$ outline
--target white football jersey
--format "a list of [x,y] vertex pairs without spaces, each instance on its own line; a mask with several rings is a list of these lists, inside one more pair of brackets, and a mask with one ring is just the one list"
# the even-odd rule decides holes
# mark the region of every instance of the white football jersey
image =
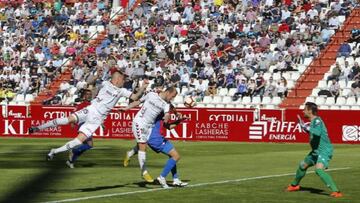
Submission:
[[159,94],[152,92],[150,92],[140,99],[140,102],[144,102],[142,107],[138,112],[135,117],[135,120],[144,124],[146,124],[153,125],[155,122],[157,118],[162,112],[167,113],[169,112],[170,108],[170,104],[164,100],[159,96]]
[[112,110],[117,103],[120,98],[123,97],[129,98],[131,95],[133,93],[124,88],[119,88],[115,86],[109,81],[105,81],[101,84],[103,85],[98,94],[91,102],[91,104],[89,107],[94,109],[103,116],[106,117],[108,113]]

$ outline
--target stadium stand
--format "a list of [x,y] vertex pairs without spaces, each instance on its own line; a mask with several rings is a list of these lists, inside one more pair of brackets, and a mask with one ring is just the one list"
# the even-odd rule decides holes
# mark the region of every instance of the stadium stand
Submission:
[[[151,1],[139,1],[127,12],[117,12],[112,24],[107,13],[115,12],[108,1],[78,2],[67,5],[60,5],[56,3],[25,3],[20,7],[2,10],[2,17],[9,18],[17,13],[31,13],[32,9],[38,12],[34,16],[30,14],[22,14],[20,19],[26,21],[30,15],[30,31],[24,30],[22,34],[27,36],[34,32],[35,20],[40,18],[40,27],[44,29],[44,19],[65,21],[69,33],[57,42],[60,50],[65,50],[57,56],[50,54],[46,60],[36,62],[35,75],[41,79],[36,91],[27,92],[24,84],[18,79],[19,88],[11,92],[6,98],[15,102],[28,102],[34,99],[34,103],[59,104],[73,104],[83,88],[91,89],[95,94],[99,84],[109,76],[110,69],[115,68],[123,70],[130,77],[124,86],[133,90],[144,77],[149,78],[154,85],[161,83],[177,85],[180,93],[173,103],[181,107],[184,97],[192,95],[198,102],[198,107],[230,107],[247,108],[255,105],[266,108],[273,108],[278,105],[298,108],[313,91],[315,82],[324,78],[324,74],[334,62],[339,46],[349,34],[358,16],[355,2],[346,0],[333,2],[325,1],[244,1],[240,4],[237,0],[227,1],[213,0],[185,1],[159,0],[155,2]],[[52,76],[36,71],[60,58],[66,64]],[[47,36],[32,46],[41,48],[36,59],[48,53],[43,41],[49,41],[48,47],[54,47],[51,37],[58,36],[55,29],[55,34]],[[7,35],[12,40],[13,32],[2,20],[2,35]],[[343,102],[343,97],[344,89],[337,98],[336,102]],[[88,12],[88,8],[97,11],[97,15]],[[351,52],[355,51],[354,42],[350,44]],[[332,100],[324,100],[324,105],[331,104]],[[29,38],[37,40],[36,32]],[[118,105],[125,105],[128,101],[120,101]],[[94,40],[87,39],[95,33]],[[0,75],[8,77],[4,70]],[[36,7],[48,8],[42,11]],[[341,89],[343,85],[342,79],[339,83]],[[16,70],[20,77],[22,71]],[[15,51],[19,56],[23,52]],[[9,62],[2,67],[9,67]]]

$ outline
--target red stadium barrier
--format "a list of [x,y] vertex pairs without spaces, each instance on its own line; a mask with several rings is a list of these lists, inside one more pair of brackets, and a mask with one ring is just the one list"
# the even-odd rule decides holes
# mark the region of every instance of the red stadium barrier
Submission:
[[[174,140],[205,141],[229,141],[252,142],[277,142],[300,143],[307,143],[309,139],[307,134],[303,132],[297,122],[297,114],[303,115],[301,110],[262,110],[258,111],[254,109],[213,109],[193,108],[191,109],[179,109],[178,111],[189,117],[189,120],[181,124],[174,129],[165,133],[167,138]],[[42,123],[56,118],[69,116],[74,110],[74,107],[13,106],[2,106],[2,110],[0,125],[0,136],[15,137],[38,137],[57,138],[72,137],[76,136],[77,127],[68,125],[49,129],[44,131],[29,135],[27,132],[28,127],[32,125],[38,125]],[[333,143],[343,143],[360,144],[360,122],[355,118],[359,115],[360,111],[353,111],[321,110],[320,115],[327,126],[330,138]],[[138,110],[134,109],[127,112],[121,112],[114,110],[104,122],[104,127],[99,128],[94,137],[110,138],[133,139],[131,128],[132,120]]]

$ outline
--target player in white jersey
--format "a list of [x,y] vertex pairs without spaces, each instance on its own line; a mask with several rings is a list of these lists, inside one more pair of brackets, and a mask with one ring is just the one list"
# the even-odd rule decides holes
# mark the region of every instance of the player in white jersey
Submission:
[[59,125],[65,125],[71,123],[83,123],[79,130],[78,136],[74,139],[68,142],[63,146],[52,150],[47,154],[47,159],[50,160],[58,153],[70,150],[80,145],[86,140],[91,137],[97,128],[102,124],[106,117],[116,104],[121,97],[130,98],[134,100],[138,100],[143,93],[146,88],[148,84],[144,83],[144,84],[136,94],[133,94],[129,91],[122,87],[124,83],[125,75],[119,71],[115,71],[112,75],[110,81],[106,81],[101,84],[103,85],[98,94],[97,97],[92,100],[90,105],[83,109],[78,111],[71,115],[67,118],[59,118],[48,122],[40,126],[36,127],[30,127],[29,132],[32,128],[32,132]]
[[128,110],[143,103],[143,105],[136,115],[133,121],[132,126],[133,133],[137,142],[138,146],[138,159],[141,171],[142,177],[148,182],[152,182],[154,181],[148,172],[145,165],[146,157],[146,148],[148,139],[151,133],[151,131],[159,115],[163,113],[164,115],[164,123],[168,123],[170,120],[170,101],[177,96],[177,92],[175,87],[169,87],[164,91],[160,93],[150,92],[143,97],[139,100],[132,103],[127,107],[123,108],[124,111]]

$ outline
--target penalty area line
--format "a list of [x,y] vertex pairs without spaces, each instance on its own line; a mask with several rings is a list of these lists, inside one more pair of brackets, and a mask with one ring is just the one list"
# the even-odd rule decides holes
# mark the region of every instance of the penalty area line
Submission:
[[[169,189],[161,188],[157,188],[145,190],[129,191],[131,192],[114,193],[101,195],[91,196],[76,198],[67,199],[44,202],[45,203],[55,203],[70,202],[86,200],[93,199],[105,198],[108,197],[123,196],[135,194],[147,193],[152,192],[158,191],[169,190],[176,188],[174,187],[172,188],[167,188]],[[244,181],[255,180],[272,178],[281,177],[292,176],[296,174],[294,173],[285,173],[283,174],[269,175],[244,178],[229,180],[220,181],[204,183],[200,183],[187,186],[183,188],[192,188],[204,186],[215,185],[230,183],[242,182]],[[325,170],[328,171],[332,171],[347,170],[351,168],[349,167],[346,167],[342,168],[337,168]],[[310,171],[306,174],[312,173],[316,173],[314,171]]]

